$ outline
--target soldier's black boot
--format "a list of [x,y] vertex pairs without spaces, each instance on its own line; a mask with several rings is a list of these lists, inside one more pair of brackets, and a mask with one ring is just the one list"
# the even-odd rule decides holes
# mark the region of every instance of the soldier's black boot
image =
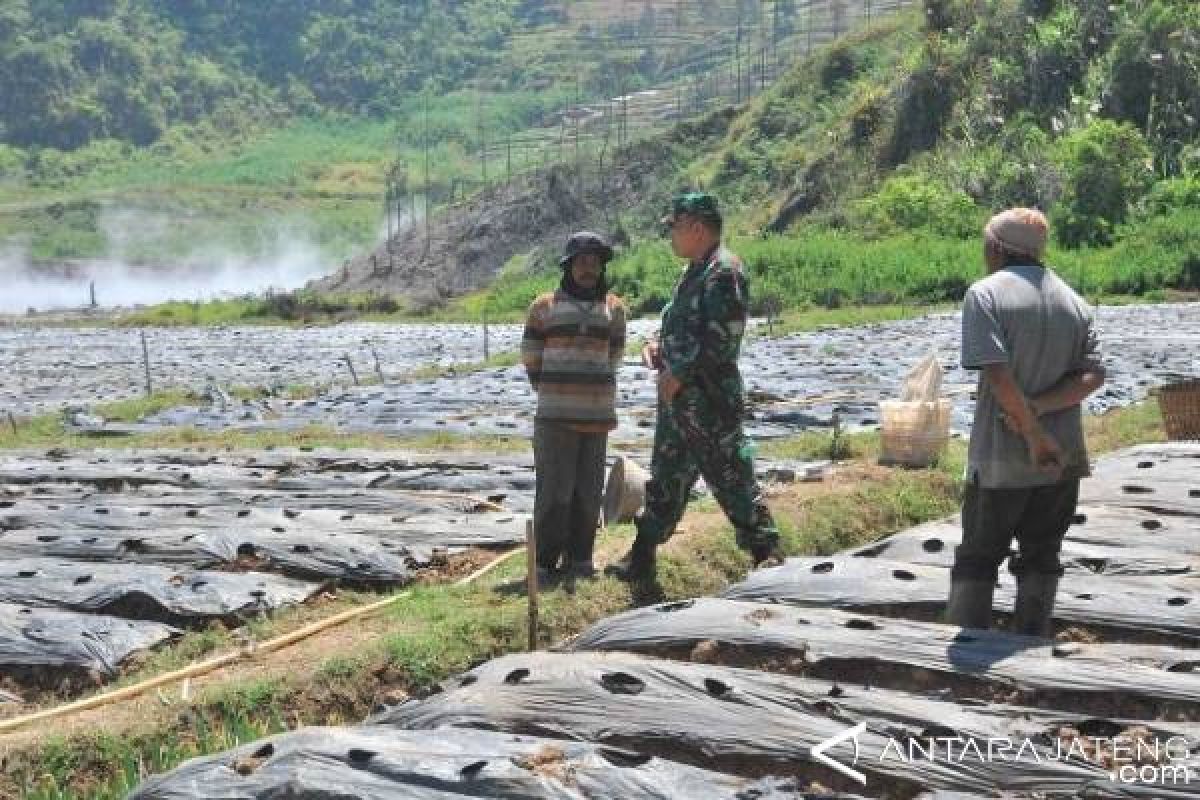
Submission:
[[752,524],[743,528],[737,528],[737,543],[750,554],[754,568],[777,566],[785,562],[786,556],[779,544],[779,531],[771,513],[762,498],[757,497],[754,504],[754,516]]
[[764,568],[782,565],[786,559],[786,555],[776,541],[757,544],[751,548],[750,553],[754,568]]
[[656,545],[645,537],[639,534],[635,539],[630,551],[620,561],[605,568],[605,574],[632,583],[639,583],[651,581],[656,577]]

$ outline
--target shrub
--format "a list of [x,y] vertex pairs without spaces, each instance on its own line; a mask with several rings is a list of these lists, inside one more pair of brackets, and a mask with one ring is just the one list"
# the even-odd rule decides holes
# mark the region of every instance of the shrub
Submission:
[[1082,248],[1075,250],[1060,250],[1052,253],[1049,260],[1070,284],[1090,294],[1113,294],[1146,295],[1165,288],[1186,289],[1200,289],[1200,238],[1194,234],[1200,226],[1200,208],[1184,208],[1162,215],[1147,217],[1118,229],[1118,242],[1110,248]]
[[22,150],[0,143],[0,179],[8,179],[19,176],[23,173],[26,157]]
[[900,175],[887,179],[877,193],[859,202],[856,209],[868,226],[879,232],[892,233],[901,230],[923,230],[954,237],[970,237],[978,233],[983,221],[983,213],[964,192],[947,188],[920,175]]
[[1156,182],[1142,202],[1142,213],[1149,215],[1159,215],[1183,208],[1193,208],[1200,209],[1200,176],[1191,176]]
[[1059,241],[1069,246],[1112,243],[1115,227],[1125,221],[1133,204],[1139,200],[1148,188],[1152,178],[1150,149],[1140,132],[1126,123],[1117,123],[1110,120],[1098,120],[1059,141],[1058,156],[1065,173],[1064,197],[1054,212],[1055,231]]

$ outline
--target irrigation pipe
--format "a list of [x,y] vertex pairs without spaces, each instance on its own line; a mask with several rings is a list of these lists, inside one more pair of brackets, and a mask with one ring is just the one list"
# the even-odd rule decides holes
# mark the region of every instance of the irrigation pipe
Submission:
[[[122,688],[57,707],[5,720],[0,720],[0,735],[10,733],[31,725],[120,702],[169,684],[205,675],[214,671],[263,654],[277,651],[331,628],[372,614],[411,596],[411,591],[406,591],[377,602],[345,611],[271,640],[219,656]],[[525,548],[519,547],[500,555],[478,570],[453,585],[467,586]]]

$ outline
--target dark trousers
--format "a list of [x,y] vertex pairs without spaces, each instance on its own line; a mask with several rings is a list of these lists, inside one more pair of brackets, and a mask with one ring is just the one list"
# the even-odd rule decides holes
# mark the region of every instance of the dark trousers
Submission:
[[996,581],[1000,564],[1010,555],[1013,538],[1018,542],[1018,552],[1010,559],[1009,569],[1016,577],[1029,572],[1059,576],[1063,572],[1059,559],[1063,539],[1076,514],[1080,482],[1076,479],[1047,486],[1023,489],[984,489],[973,481],[967,484],[962,513],[963,541],[957,549],[952,575],[953,580],[971,580]]
[[591,563],[602,500],[607,438],[607,433],[579,433],[563,425],[536,420],[534,431],[534,451],[536,474],[536,490],[534,518],[538,566],[552,570],[557,568],[561,559],[564,565]]

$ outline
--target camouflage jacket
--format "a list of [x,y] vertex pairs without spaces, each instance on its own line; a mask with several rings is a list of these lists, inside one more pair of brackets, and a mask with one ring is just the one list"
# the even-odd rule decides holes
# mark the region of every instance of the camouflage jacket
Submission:
[[743,386],[737,363],[748,311],[748,288],[742,261],[733,253],[720,245],[708,258],[690,264],[676,287],[672,300],[664,310],[659,338],[662,358],[673,374],[686,386],[698,386],[710,394],[719,394],[741,405]]

